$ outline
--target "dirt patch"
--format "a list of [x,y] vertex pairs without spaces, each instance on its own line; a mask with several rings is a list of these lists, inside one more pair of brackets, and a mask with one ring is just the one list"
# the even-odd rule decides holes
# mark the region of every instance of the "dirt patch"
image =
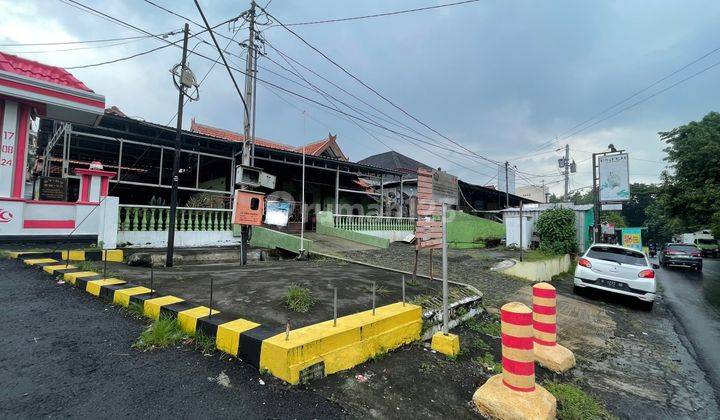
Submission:
[[[313,259],[304,261],[283,261],[251,262],[244,267],[237,264],[218,264],[188,265],[169,268],[155,268],[153,286],[160,294],[171,294],[206,306],[210,305],[210,278],[213,284],[213,307],[225,313],[248,319],[283,330],[288,320],[292,329],[332,319],[334,288],[338,290],[338,317],[372,309],[373,281],[376,285],[375,293],[376,307],[402,301],[402,275],[391,271],[328,259]],[[145,267],[135,267],[114,263],[108,265],[108,274],[141,285],[150,287],[150,269]],[[442,283],[421,279],[414,285],[407,278],[406,289],[406,299],[410,301],[419,296],[440,296]],[[285,303],[288,291],[294,284],[306,289],[312,301],[306,312],[292,311]],[[82,267],[102,272],[102,265],[94,262],[85,262]],[[453,286],[451,293],[458,288]]]
[[[528,283],[524,281],[489,270],[495,263],[516,255],[516,252],[503,249],[484,249],[456,250],[450,249],[448,253],[448,274],[450,280],[471,285],[482,292],[484,305],[489,308],[498,308],[506,303],[505,297],[513,294]],[[344,252],[344,256],[351,259],[389,268],[412,272],[413,268],[415,247],[401,242],[390,243],[390,248]],[[428,275],[430,266],[430,250],[423,250],[419,252],[418,265],[418,274]],[[442,253],[438,250],[434,250],[432,256],[434,277],[441,277],[442,264]]]

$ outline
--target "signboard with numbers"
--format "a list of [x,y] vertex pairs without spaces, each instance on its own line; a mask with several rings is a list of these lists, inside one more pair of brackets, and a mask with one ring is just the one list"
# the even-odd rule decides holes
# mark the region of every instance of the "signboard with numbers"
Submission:
[[418,189],[417,193],[418,203],[417,207],[418,217],[416,228],[417,249],[442,248],[442,227],[441,222],[442,204],[457,205],[458,186],[456,177],[441,171],[424,169],[420,168],[418,172]]
[[16,149],[18,117],[18,103],[10,101],[5,101],[2,124],[2,132],[0,138],[0,197],[10,197],[12,193],[12,187],[14,176],[15,159]]

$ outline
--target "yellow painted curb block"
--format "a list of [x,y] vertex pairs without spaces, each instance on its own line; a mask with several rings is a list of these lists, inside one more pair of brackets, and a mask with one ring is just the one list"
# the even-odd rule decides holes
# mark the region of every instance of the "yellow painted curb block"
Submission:
[[260,324],[244,319],[238,319],[219,325],[216,334],[216,348],[224,352],[236,356],[239,348],[240,337],[241,333],[260,326]]
[[77,279],[85,277],[89,277],[94,276],[99,274],[94,272],[88,271],[84,271],[82,272],[66,273],[63,275],[63,279],[68,282],[74,285],[75,284]]
[[123,262],[124,260],[124,254],[123,250],[113,249],[114,250],[109,250],[105,251],[105,259],[110,262]]
[[29,265],[34,265],[46,263],[58,262],[57,260],[49,258],[40,258],[36,259],[28,259],[24,261],[24,264]]
[[77,267],[70,265],[61,264],[57,265],[47,266],[43,267],[44,271],[50,274],[54,274],[55,271],[65,269],[76,269]]
[[325,375],[352,368],[379,353],[383,353],[419,339],[422,325],[422,312],[421,307],[409,304],[396,303],[375,309],[375,316],[371,310],[338,318],[336,327],[332,320],[297,329],[290,332],[289,340],[285,340],[285,332],[262,341],[260,367],[269,370],[273,375],[293,384],[299,383],[301,371],[310,366],[323,362]]
[[85,259],[85,251],[79,250],[71,250],[69,251],[70,255],[68,259],[68,251],[61,251],[61,259],[63,260],[84,261]]
[[185,300],[174,296],[163,296],[159,297],[145,300],[144,305],[144,314],[148,317],[152,319],[158,319],[160,315],[160,311],[161,307],[165,305],[169,305],[180,302]]
[[122,280],[114,278],[109,278],[105,279],[88,281],[86,285],[86,292],[97,297],[99,297],[102,286],[110,285],[125,284],[126,282]]
[[450,333],[446,335],[441,332],[438,332],[433,335],[431,343],[431,348],[436,351],[443,354],[450,356],[456,356],[460,351],[460,343],[459,336],[455,334],[450,334]]
[[[210,308],[203,306],[197,307],[178,312],[177,315],[177,320],[182,330],[188,333],[194,333],[196,329],[197,319],[210,315]],[[221,312],[213,309],[212,314],[213,316]]]
[[150,293],[151,289],[141,286],[129,288],[126,289],[116,290],[113,296],[113,303],[125,307],[129,307],[130,297],[139,294]]

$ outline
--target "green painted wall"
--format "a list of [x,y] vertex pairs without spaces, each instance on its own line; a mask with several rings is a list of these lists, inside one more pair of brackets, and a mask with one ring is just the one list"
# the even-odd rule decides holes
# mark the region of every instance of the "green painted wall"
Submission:
[[318,213],[317,224],[317,233],[327,235],[338,237],[381,248],[388,248],[390,241],[387,239],[352,231],[335,228],[332,212],[323,211]]
[[[252,236],[249,244],[254,247],[274,249],[277,248],[297,253],[300,248],[300,237],[269,229],[257,226],[252,228]],[[312,251],[312,240],[304,239],[303,242],[305,251]]]
[[447,225],[448,247],[457,249],[484,248],[484,240],[490,238],[503,238],[505,235],[505,229],[503,224],[458,211],[450,210],[448,213],[448,227]]

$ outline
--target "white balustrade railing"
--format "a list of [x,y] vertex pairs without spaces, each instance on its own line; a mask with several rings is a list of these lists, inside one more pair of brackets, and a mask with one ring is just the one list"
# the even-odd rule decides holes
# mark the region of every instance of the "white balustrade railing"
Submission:
[[334,226],[341,229],[355,231],[415,231],[416,218],[410,217],[375,216],[359,215],[351,215],[333,214]]
[[[121,205],[119,206],[118,231],[162,231],[167,230],[170,223],[170,206],[132,205]],[[176,213],[175,227],[177,231],[227,231],[232,230],[232,210],[228,209],[196,208],[178,207]]]

